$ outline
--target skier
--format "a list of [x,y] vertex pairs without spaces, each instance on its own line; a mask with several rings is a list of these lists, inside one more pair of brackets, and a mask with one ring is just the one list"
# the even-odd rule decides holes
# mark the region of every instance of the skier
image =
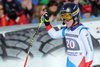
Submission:
[[63,6],[61,10],[61,16],[63,20],[63,24],[66,24],[66,27],[58,31],[55,30],[51,25],[49,21],[48,13],[47,13],[43,10],[41,11],[41,15],[43,15],[44,19],[45,20],[43,20],[49,35],[53,38],[56,39],[60,38],[64,38],[65,36],[66,42],[66,46],[68,50],[67,51],[67,62],[66,66],[69,67],[90,67],[93,61],[94,51],[92,43],[90,34],[88,30],[88,28],[87,28],[83,25],[80,23],[79,16],[79,8],[76,4],[72,3],[68,3],[64,5]]

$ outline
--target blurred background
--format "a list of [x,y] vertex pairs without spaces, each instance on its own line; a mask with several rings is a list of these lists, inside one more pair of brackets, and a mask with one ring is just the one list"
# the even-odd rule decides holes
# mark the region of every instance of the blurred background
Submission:
[[80,19],[83,19],[96,18],[100,17],[100,0],[0,0],[0,27],[9,26],[15,25],[28,24],[40,23],[40,11],[41,11],[43,6],[45,5],[48,13],[49,13],[50,21],[52,22],[56,21],[60,21],[61,19],[60,14],[60,10],[63,4],[64,4],[68,3],[73,2],[79,6],[80,10]]
[[[78,5],[80,9],[80,14],[79,12],[81,23],[87,27],[88,27],[91,34],[92,39],[95,52],[94,59],[94,61],[91,67],[100,67],[100,28],[100,0],[0,0],[0,67],[24,67],[25,60],[30,46],[30,42],[34,33],[37,29],[38,26],[40,22],[41,14],[40,16],[40,11],[43,10],[43,6],[47,6],[45,8],[49,14],[49,18],[52,25],[56,30],[59,30],[63,28],[62,22],[60,14],[60,10],[63,5],[67,3],[73,2]],[[30,52],[28,61],[26,67],[64,67],[66,66],[66,62],[67,50],[65,40],[64,38],[62,39],[55,40],[51,38],[48,34],[44,25],[44,23],[38,32],[35,37],[31,48],[31,52]]]

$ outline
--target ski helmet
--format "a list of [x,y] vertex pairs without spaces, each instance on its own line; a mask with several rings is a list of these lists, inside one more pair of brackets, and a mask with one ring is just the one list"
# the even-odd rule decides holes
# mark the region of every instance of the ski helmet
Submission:
[[77,20],[79,25],[79,8],[77,4],[71,3],[66,3],[68,4],[64,4],[61,9],[61,18],[64,20],[69,20],[73,19],[74,21],[72,25],[73,27],[75,23]]

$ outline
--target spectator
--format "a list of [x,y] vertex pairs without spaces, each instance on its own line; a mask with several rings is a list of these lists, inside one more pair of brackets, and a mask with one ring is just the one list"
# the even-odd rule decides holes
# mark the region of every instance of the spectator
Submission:
[[56,1],[50,1],[47,6],[47,12],[49,13],[49,17],[51,22],[55,20],[57,15],[58,15],[59,11],[58,4]]
[[61,0],[54,0],[57,2],[59,10],[60,12],[60,9],[63,5],[63,1]]
[[[33,13],[33,9],[32,6],[33,8],[32,1],[32,0],[24,0],[22,3],[22,8],[26,11],[27,15],[28,13],[31,17]],[[27,5],[26,6],[26,4],[27,4]]]
[[100,0],[93,0],[89,1],[91,2],[93,12],[91,13],[97,17],[100,17]]
[[18,13],[20,14],[17,13],[17,16],[15,20],[14,20],[10,18],[8,20],[9,24],[8,25],[10,26],[15,25],[28,24],[28,22],[26,16],[22,13],[23,14]]
[[42,11],[43,11],[47,12],[46,7],[47,6],[43,5],[40,12],[41,16],[43,15]]
[[16,22],[15,20],[16,24],[16,25],[27,24],[28,24],[28,22],[26,16],[23,14],[19,14],[17,17]]
[[20,8],[19,10],[20,5],[18,4],[19,2],[15,0],[5,0],[4,2],[5,10],[6,14],[7,13],[9,18],[11,18],[15,20],[17,16],[16,11],[19,12],[20,12]]
[[5,10],[9,19],[8,18],[9,25],[8,23],[9,26],[17,24],[28,24],[28,22],[25,15],[24,15],[22,11],[21,13],[20,6],[17,4],[20,2],[13,0],[7,0],[3,3],[5,3]]
[[[40,23],[40,11],[42,10],[42,6],[44,9],[46,7],[43,5],[38,4],[40,5],[36,5],[34,9],[34,13],[32,17],[32,22],[30,23]],[[43,6],[44,6],[45,7],[43,7]]]
[[2,2],[0,2],[0,27],[3,27],[8,25],[7,19],[7,15],[5,14],[4,13],[4,7]]
[[[23,12],[24,10],[24,14],[28,17],[27,18],[29,21],[30,23],[30,18],[32,17],[33,13],[33,9],[32,0],[25,0],[21,3],[22,9]],[[27,5],[26,6],[26,4],[27,4]]]
[[[61,0],[55,0],[58,5],[58,7],[57,11],[59,11],[60,11],[63,5],[63,1]],[[56,17],[55,21],[57,21],[61,20],[60,12],[58,12],[57,16]]]
[[95,18],[95,16],[91,14],[92,12],[92,7],[89,5],[84,5],[82,9],[83,15],[82,17],[83,19],[86,18],[84,19],[89,18]]

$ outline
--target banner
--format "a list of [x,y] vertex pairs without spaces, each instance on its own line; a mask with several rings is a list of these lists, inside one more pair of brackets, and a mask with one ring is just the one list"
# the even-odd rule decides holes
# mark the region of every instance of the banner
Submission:
[[[37,28],[32,28],[30,29],[26,29],[13,32],[11,32],[5,33],[5,37],[2,36],[4,35],[0,35],[1,50],[0,48],[1,52],[0,50],[1,57],[4,57],[1,59],[8,59],[6,58],[10,59],[8,58],[13,59],[23,59],[24,56],[25,58],[28,51],[30,44],[30,42],[32,38],[33,34]],[[30,56],[32,57],[39,56],[41,57],[49,55],[53,55],[53,51],[54,53],[55,51],[60,49],[61,48],[66,48],[63,46],[65,46],[62,39],[55,40],[50,37],[47,32],[45,28],[41,28],[40,30],[36,35],[32,44]]]
[[[12,63],[10,62],[5,66],[4,62],[7,61],[12,60],[17,62],[10,66],[11,67],[23,67],[24,63],[26,57],[30,46],[30,42],[34,33],[37,29],[38,24],[34,25],[35,24],[31,24],[29,25],[25,25],[8,27],[0,28],[1,32],[0,37],[0,60],[3,60],[0,63],[1,66],[0,67],[5,67],[8,66],[9,67],[9,64],[12,64],[13,62]],[[27,62],[29,62],[27,66],[28,67],[35,67],[33,66],[40,67],[46,67],[46,65],[49,67],[64,67],[66,63],[67,49],[65,44],[65,39],[58,39],[56,40],[51,38],[48,34],[44,25],[40,28],[40,29],[38,33],[36,35],[32,44],[29,56],[31,59],[32,60]],[[100,54],[98,49],[100,49],[100,41],[99,43],[100,37],[100,25],[99,21],[90,21],[86,22],[82,22],[82,24],[89,28],[89,30],[91,34],[92,39],[94,48],[95,48],[95,57],[97,57],[93,60],[95,61],[93,65],[93,66],[96,65],[100,65],[99,58],[98,60],[99,56],[98,54]],[[59,24],[51,23],[57,31],[58,30],[60,29],[65,26],[61,25],[61,22],[55,22]],[[40,58],[44,58],[43,57],[47,58],[45,60],[41,60]],[[15,60],[21,60],[21,63],[20,63]],[[53,57],[54,57],[53,60],[48,58]],[[48,66],[48,64],[51,62],[50,66]],[[16,63],[16,66],[13,66],[15,65]],[[61,60],[63,61],[60,61]],[[41,63],[38,63],[39,62]],[[47,62],[49,63],[46,63]]]

